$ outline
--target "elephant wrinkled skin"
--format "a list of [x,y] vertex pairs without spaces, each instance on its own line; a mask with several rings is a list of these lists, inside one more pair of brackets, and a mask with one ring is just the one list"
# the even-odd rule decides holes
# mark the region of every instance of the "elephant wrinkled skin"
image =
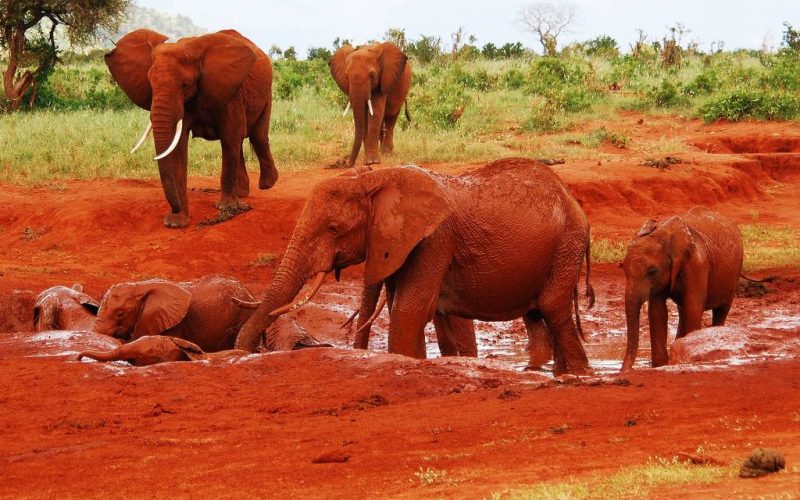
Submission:
[[145,336],[107,352],[95,351],[85,351],[78,354],[75,358],[79,361],[85,357],[103,362],[118,361],[126,361],[135,366],[147,366],[159,363],[181,361],[229,359],[250,354],[249,352],[240,350],[228,350],[210,353],[206,353],[197,345],[184,339],[167,336]]
[[[320,287],[327,273],[364,262],[364,282],[367,287],[385,282],[390,292],[389,352],[425,358],[424,326],[438,314],[487,321],[504,321],[526,316],[530,322],[529,335],[546,326],[553,343],[556,373],[586,373],[591,371],[572,316],[573,296],[589,246],[589,226],[583,211],[558,176],[549,168],[536,161],[512,158],[495,162],[470,173],[457,177],[435,174],[416,167],[396,167],[326,180],[315,187],[305,206],[274,279],[259,306],[240,331],[235,347],[252,350],[274,317],[303,305]],[[309,291],[294,300],[306,282],[313,277]]]
[[104,58],[115,81],[135,104],[150,112],[150,123],[136,149],[152,128],[162,186],[171,211],[164,219],[165,226],[174,228],[188,226],[187,171],[189,134],[209,140],[220,140],[222,149],[221,196],[218,209],[233,209],[241,206],[240,198],[249,196],[249,181],[244,161],[243,140],[249,138],[260,164],[259,189],[268,189],[277,181],[278,175],[270,149],[269,128],[271,109],[272,66],[269,57],[245,37],[232,29],[195,37],[183,38],[173,43],[167,43],[167,37],[151,30],[139,29],[126,34]]
[[163,335],[185,339],[198,345],[203,351],[210,352],[232,348],[238,331],[252,312],[236,305],[232,299],[252,301],[253,297],[241,283],[233,278],[209,276],[191,282],[177,283],[157,279],[140,282],[116,284],[108,290],[102,299],[93,331],[130,341],[149,335]]
[[743,263],[743,245],[738,227],[720,214],[701,207],[694,207],[685,214],[673,216],[659,222],[647,220],[628,248],[622,267],[626,276],[625,309],[627,325],[627,347],[621,371],[631,370],[638,352],[640,312],[642,304],[647,301],[651,343],[652,363],[655,368],[668,363],[667,341],[668,327],[667,299],[671,299],[678,307],[679,320],[677,338],[681,338],[691,332],[702,328],[703,311],[712,310],[713,326],[723,326],[732,304]]

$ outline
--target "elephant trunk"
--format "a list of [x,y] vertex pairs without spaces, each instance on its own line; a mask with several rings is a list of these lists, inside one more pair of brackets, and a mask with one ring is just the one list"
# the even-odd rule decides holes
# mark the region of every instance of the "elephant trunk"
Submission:
[[115,350],[105,352],[97,351],[86,351],[79,353],[76,357],[76,361],[80,361],[85,357],[99,361],[103,362],[114,361],[121,359],[118,355],[118,349],[113,349]]
[[627,328],[627,344],[625,356],[622,365],[621,371],[627,371],[631,370],[637,356],[639,343],[640,327],[640,312],[643,301],[638,295],[633,292],[629,291],[626,294],[625,308]]
[[[175,99],[167,96],[154,97],[151,109],[151,120],[155,145],[156,153],[160,155],[168,151],[175,142],[178,125],[182,121],[183,111],[183,103],[179,101],[175,103]],[[180,160],[174,156],[167,155],[158,160],[160,178],[166,198],[172,209],[172,213],[178,213],[183,208],[176,184],[174,162]]]
[[353,166],[356,161],[362,145],[364,141],[368,124],[368,101],[370,97],[369,92],[365,93],[359,92],[351,92],[349,97],[354,116],[354,140],[349,158],[348,165]]
[[295,245],[290,244],[271,284],[259,306],[252,314],[242,327],[236,339],[234,348],[253,352],[257,349],[262,335],[277,317],[269,314],[294,300],[304,285],[308,277],[305,263]]

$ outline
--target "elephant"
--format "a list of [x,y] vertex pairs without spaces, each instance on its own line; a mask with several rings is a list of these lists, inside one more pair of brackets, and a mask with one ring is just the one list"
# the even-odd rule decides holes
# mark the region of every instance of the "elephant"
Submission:
[[[512,158],[495,161],[469,173],[455,177],[432,173],[414,166],[395,167],[325,180],[315,187],[305,205],[274,278],[260,304],[236,338],[236,348],[253,350],[264,331],[276,317],[302,306],[320,289],[327,274],[364,262],[364,282],[367,287],[385,282],[390,294],[389,352],[420,358],[426,357],[424,327],[436,314],[488,321],[505,321],[525,316],[534,324],[545,324],[553,340],[556,373],[591,373],[572,315],[573,295],[589,245],[589,225],[580,206],[552,169],[532,159]],[[297,297],[306,282],[313,277],[307,292]]]
[[99,307],[99,302],[84,292],[81,284],[76,284],[71,287],[61,286],[55,286],[47,289],[40,293],[34,304],[33,311],[33,321],[34,331],[38,332],[50,330],[77,330],[90,331],[95,320]]
[[626,276],[625,309],[627,328],[627,345],[621,371],[632,370],[638,350],[641,305],[647,301],[651,343],[652,366],[657,367],[668,363],[667,341],[668,331],[667,299],[671,299],[678,307],[679,320],[676,338],[681,338],[691,332],[702,328],[703,311],[712,310],[712,326],[723,326],[732,304],[743,263],[743,245],[738,227],[731,221],[716,212],[700,207],[694,207],[685,214],[672,216],[658,222],[652,219],[645,222],[634,240],[629,243],[622,267]]
[[180,338],[195,343],[206,353],[232,348],[238,331],[252,312],[238,307],[231,298],[247,301],[255,300],[249,291],[238,281],[232,278],[217,276],[207,276],[191,282],[176,283],[160,279],[117,284],[111,287],[102,299],[94,326],[95,332],[130,341],[149,335],[164,335]]
[[[354,166],[363,141],[365,148],[365,165],[381,163],[380,153],[389,154],[394,150],[393,134],[396,123],[407,97],[411,85],[412,71],[406,55],[395,45],[389,42],[384,42],[354,48],[349,45],[344,45],[335,52],[328,63],[333,78],[342,92],[348,96],[348,104],[344,114],[352,107],[354,122],[354,139],[351,151],[347,160],[347,166]],[[406,105],[406,118],[410,121],[407,104]]]
[[78,354],[75,359],[80,362],[84,357],[104,362],[117,361],[126,361],[135,366],[147,366],[164,362],[207,360],[230,359],[239,356],[249,355],[249,352],[240,350],[228,350],[210,353],[206,353],[197,345],[184,339],[168,336],[145,336],[106,352],[96,351],[85,351]]
[[171,209],[164,219],[164,224],[172,229],[189,225],[187,188],[188,146],[189,134],[209,140],[220,140],[222,149],[221,196],[217,205],[219,209],[236,209],[242,207],[240,198],[249,196],[249,181],[243,154],[243,140],[248,136],[258,159],[260,167],[259,189],[268,189],[277,182],[278,174],[270,149],[269,132],[271,109],[272,66],[269,57],[249,40],[234,30],[226,30],[200,36],[184,38],[169,44],[166,36],[147,29],[138,29],[122,37],[111,52],[105,55],[105,61],[114,80],[137,106],[150,111],[150,123],[131,153],[140,147],[152,129],[163,191]]

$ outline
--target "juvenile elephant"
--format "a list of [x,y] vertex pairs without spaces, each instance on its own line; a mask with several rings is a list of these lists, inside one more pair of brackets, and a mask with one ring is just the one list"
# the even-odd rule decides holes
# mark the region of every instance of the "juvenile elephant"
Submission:
[[[237,337],[236,348],[253,350],[264,330],[277,316],[301,306],[317,292],[329,272],[364,262],[364,283],[368,287],[385,281],[390,293],[389,352],[425,358],[424,327],[436,314],[488,321],[504,321],[525,316],[546,326],[552,337],[556,373],[589,373],[588,361],[572,318],[573,292],[577,286],[583,261],[589,250],[589,227],[582,209],[555,173],[537,161],[512,158],[494,162],[471,173],[456,177],[435,174],[416,167],[397,167],[329,179],[315,187],[305,206],[274,279],[259,307],[245,324]],[[294,300],[307,280],[314,277],[308,291]]]
[[269,189],[279,178],[270,150],[269,127],[271,108],[272,65],[268,56],[250,41],[234,30],[226,30],[202,36],[183,38],[173,43],[167,43],[168,37],[148,29],[137,29],[121,38],[114,49],[105,56],[105,61],[115,81],[136,105],[150,112],[150,121],[141,139],[131,152],[139,148],[152,130],[162,186],[171,211],[164,219],[164,224],[170,228],[186,227],[189,222],[187,190],[187,173],[189,132],[194,137],[220,141],[222,149],[221,196],[218,206],[221,210],[240,207],[240,197],[249,196],[249,181],[244,161],[243,142],[248,136],[258,158],[260,169],[259,189]]
[[146,366],[164,362],[204,360],[228,359],[238,356],[248,355],[250,352],[239,350],[228,350],[210,353],[206,353],[197,345],[184,339],[167,336],[145,336],[106,352],[98,351],[83,351],[76,356],[77,361],[88,358],[103,362],[118,361],[126,361],[135,366]]
[[33,311],[33,321],[34,331],[38,332],[50,330],[82,330],[87,331],[91,330],[100,304],[95,299],[84,293],[82,285],[76,284],[71,287],[61,286],[55,286],[47,289],[40,293],[34,304]]
[[150,335],[164,335],[184,339],[195,343],[204,351],[209,352],[232,348],[238,331],[249,316],[251,311],[238,307],[232,300],[252,301],[253,297],[241,283],[233,278],[209,276],[191,282],[177,283],[157,279],[140,282],[116,284],[108,290],[102,300],[94,327],[94,331],[129,341]]
[[[405,102],[411,85],[412,71],[406,55],[395,45],[389,42],[383,42],[355,48],[345,45],[336,51],[329,62],[331,73],[338,86],[348,97],[348,108],[352,107],[354,122],[354,141],[347,163],[348,167],[354,165],[363,142],[365,146],[365,165],[380,163],[379,144],[382,153],[387,154],[393,152],[393,132],[402,107]],[[407,107],[405,116],[410,120]]]
[[652,363],[655,368],[668,363],[667,341],[668,329],[667,298],[677,303],[679,320],[677,339],[702,327],[702,318],[704,310],[712,310],[713,326],[723,326],[734,298],[743,262],[743,247],[739,229],[734,223],[717,213],[701,207],[694,207],[685,214],[673,216],[659,222],[648,219],[628,247],[622,266],[626,277],[625,307],[627,326],[627,347],[621,371],[631,370],[638,352],[640,310],[643,303],[647,301],[651,343]]

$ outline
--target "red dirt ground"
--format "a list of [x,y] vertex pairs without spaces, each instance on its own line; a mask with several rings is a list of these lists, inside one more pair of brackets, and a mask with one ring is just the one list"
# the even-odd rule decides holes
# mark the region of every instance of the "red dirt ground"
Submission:
[[[413,360],[388,354],[322,349],[254,356],[235,363],[174,363],[145,368],[72,362],[56,354],[71,350],[68,340],[30,343],[31,334],[0,334],[0,496],[151,496],[386,497],[481,497],[537,483],[589,479],[700,447],[715,460],[736,465],[757,445],[777,448],[787,456],[788,472],[754,480],[726,479],[719,483],[655,489],[656,496],[749,496],[769,494],[800,495],[800,364],[797,347],[786,348],[781,356],[738,365],[707,368],[640,369],[632,374],[571,383],[559,383],[541,374],[511,370],[511,359],[492,350],[494,343],[516,339],[519,329],[486,325],[480,360]],[[274,190],[253,193],[252,210],[220,225],[166,230],[160,220],[167,207],[158,181],[103,180],[67,183],[66,191],[0,186],[0,301],[1,315],[14,289],[38,291],[53,285],[80,282],[97,298],[114,282],[158,276],[181,281],[216,273],[238,277],[257,295],[269,284],[275,266],[256,263],[260,255],[280,257],[312,184],[340,172],[317,168],[299,174],[283,174]],[[645,219],[682,211],[697,203],[707,205],[742,223],[757,223],[800,230],[800,127],[790,124],[703,124],[678,118],[629,116],[606,128],[623,130],[632,143],[646,139],[681,139],[697,148],[671,154],[683,160],[664,171],[641,165],[647,156],[625,150],[555,167],[582,203],[597,237],[629,238]],[[797,341],[800,312],[800,269],[777,269],[756,273],[781,275],[767,296],[737,300],[728,323],[761,329],[777,343]],[[586,315],[590,357],[620,361],[624,338],[617,333],[624,323],[620,293],[625,279],[615,265],[595,265],[592,278],[598,297],[598,309]],[[336,329],[356,303],[361,268],[346,269],[341,283],[327,282],[315,303],[297,312],[297,320],[321,340],[346,345],[348,333]],[[215,216],[216,178],[191,178],[192,223]],[[428,486],[415,475],[421,468],[447,472],[444,479]],[[470,169],[470,165],[427,165],[435,170],[453,173]],[[383,318],[376,325],[376,341],[380,345]]]

